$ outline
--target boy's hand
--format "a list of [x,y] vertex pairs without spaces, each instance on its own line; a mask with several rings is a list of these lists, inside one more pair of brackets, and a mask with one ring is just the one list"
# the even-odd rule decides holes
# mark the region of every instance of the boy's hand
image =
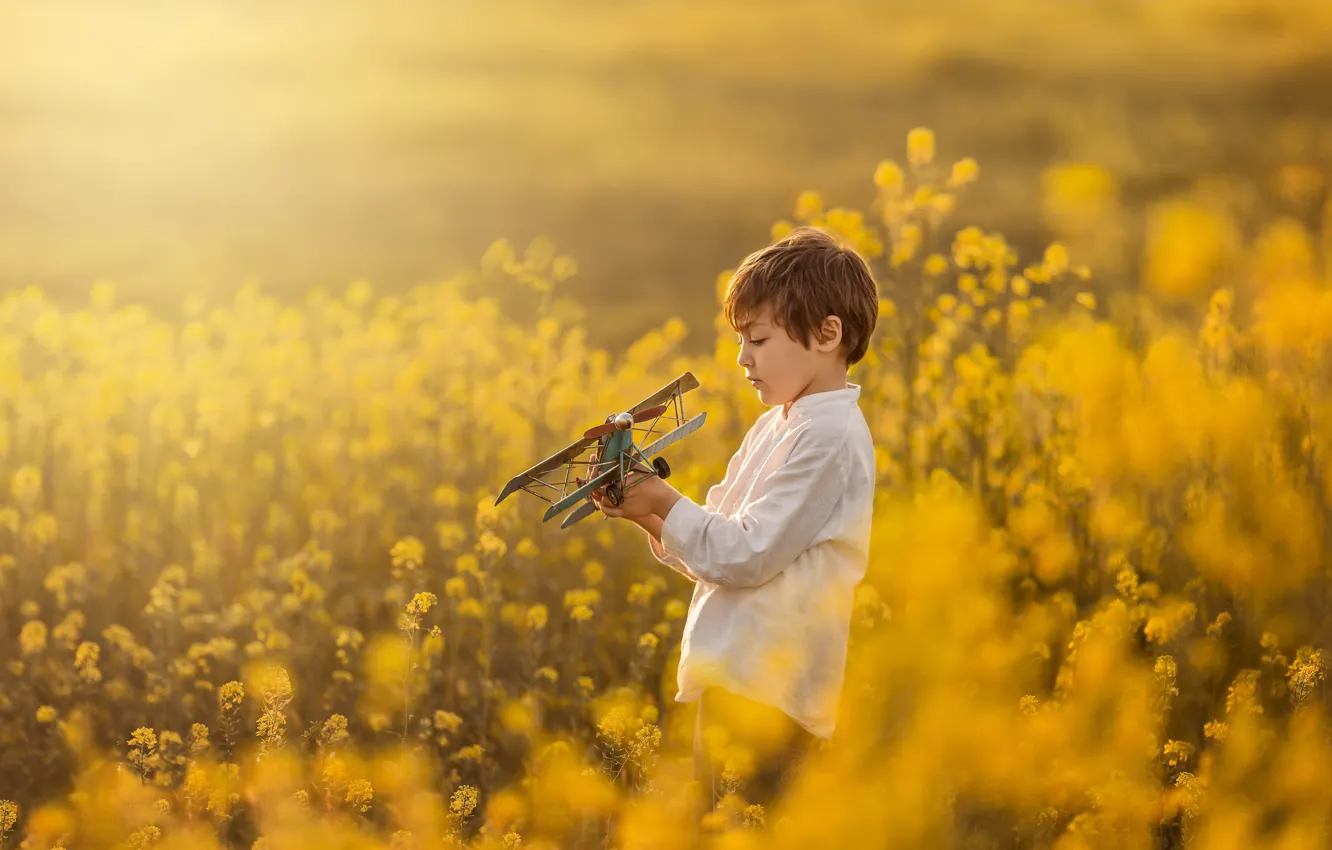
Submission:
[[676,489],[656,475],[633,471],[625,482],[633,486],[622,485],[623,495],[620,506],[612,505],[605,499],[605,487],[598,488],[591,493],[591,497],[601,511],[608,516],[637,520],[655,514],[664,518],[674,504],[682,495]]

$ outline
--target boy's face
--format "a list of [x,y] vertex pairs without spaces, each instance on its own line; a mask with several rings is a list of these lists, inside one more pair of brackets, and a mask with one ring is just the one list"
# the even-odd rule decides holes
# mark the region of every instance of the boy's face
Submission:
[[776,324],[768,307],[764,306],[751,317],[753,323],[743,328],[740,336],[741,346],[737,362],[758,392],[760,400],[767,406],[783,405],[791,401],[823,372],[828,370],[831,357],[836,357],[836,343],[822,345],[812,341],[809,347],[791,337],[786,329]]

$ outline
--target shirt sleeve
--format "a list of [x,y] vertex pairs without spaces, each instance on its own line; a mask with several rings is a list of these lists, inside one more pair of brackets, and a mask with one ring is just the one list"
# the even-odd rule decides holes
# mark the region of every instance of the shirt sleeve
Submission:
[[662,525],[662,542],[667,552],[678,553],[698,579],[720,585],[750,587],[765,584],[787,567],[810,544],[831,515],[846,479],[846,454],[840,442],[816,440],[807,433],[798,436],[784,463],[767,478],[764,495],[730,517],[682,498],[675,503]]
[[698,576],[692,572],[686,563],[678,557],[664,550],[657,539],[648,533],[650,550],[658,561],[684,575],[692,581],[698,582]]
[[[740,447],[733,455],[728,463],[725,474],[721,482],[709,488],[706,497],[707,509],[715,511],[721,500],[737,479],[750,445],[753,433],[758,429],[757,425],[748,431],[743,439]],[[699,581],[698,577],[681,557],[665,549],[664,540],[659,541],[648,533],[650,549],[656,560],[682,573],[693,581]]]

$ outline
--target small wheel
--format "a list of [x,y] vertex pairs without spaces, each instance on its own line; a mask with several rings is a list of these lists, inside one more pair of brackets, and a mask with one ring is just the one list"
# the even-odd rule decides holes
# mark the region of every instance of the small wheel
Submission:
[[606,487],[605,495],[608,502],[613,506],[619,506],[623,500],[623,492],[621,486],[617,483],[611,483]]
[[652,459],[652,464],[658,476],[664,480],[670,477],[671,471],[669,465],[664,457],[659,456]]

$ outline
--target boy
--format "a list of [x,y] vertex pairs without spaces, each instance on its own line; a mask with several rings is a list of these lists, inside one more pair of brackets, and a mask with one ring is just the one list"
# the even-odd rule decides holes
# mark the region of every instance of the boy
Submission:
[[676,702],[700,701],[694,744],[695,773],[711,811],[718,799],[723,742],[711,729],[720,725],[730,743],[758,750],[753,774],[745,786],[747,800],[769,804],[804,753],[832,737],[843,681],[854,589],[866,573],[875,477],[875,458],[870,431],[858,405],[860,387],[847,381],[847,369],[865,356],[879,310],[877,287],[863,259],[813,227],[799,227],[775,244],[749,255],[732,278],[723,305],[728,323],[742,335],[738,364],[769,409],[760,416],[730,460],[723,481],[708,490],[705,507],[695,504],[657,476],[642,477],[615,507],[604,501],[604,487],[592,495],[603,513],[632,520],[647,532],[654,557],[696,582],[683,633]]

